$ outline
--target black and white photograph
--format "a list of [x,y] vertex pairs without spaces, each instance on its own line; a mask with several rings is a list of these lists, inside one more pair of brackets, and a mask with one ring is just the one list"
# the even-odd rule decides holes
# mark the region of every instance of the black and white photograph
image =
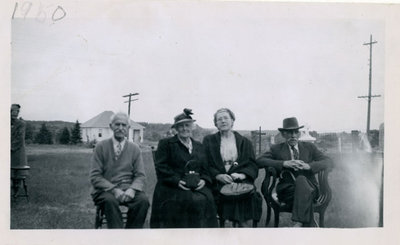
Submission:
[[[67,232],[77,232],[75,244],[90,244],[88,236],[97,238],[116,233],[125,242],[136,236],[148,244],[179,244],[190,237],[200,244],[223,242],[242,244],[267,234],[279,241],[291,239],[293,244],[314,244],[310,237],[333,232],[338,235],[323,239],[327,244],[340,243],[342,234],[350,231],[362,244],[395,243],[400,237],[393,231],[397,218],[398,171],[395,132],[398,120],[393,108],[397,108],[395,77],[399,75],[394,63],[395,41],[399,41],[399,32],[393,26],[400,13],[399,4],[312,2],[223,1],[24,1],[9,2],[7,7],[9,40],[4,47],[9,55],[7,83],[4,90],[2,131],[7,137],[3,139],[3,213],[8,213],[3,224],[9,244],[66,244],[74,238]],[[36,243],[30,243],[24,232],[47,232],[48,237],[33,236]]]

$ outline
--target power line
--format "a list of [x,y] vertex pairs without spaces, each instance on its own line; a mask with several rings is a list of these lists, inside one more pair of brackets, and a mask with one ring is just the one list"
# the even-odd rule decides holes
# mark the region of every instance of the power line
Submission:
[[[133,96],[139,95],[139,93],[130,93],[127,95],[122,96],[123,98],[128,97],[129,97],[128,101],[123,102],[126,103],[128,103],[128,117],[130,121],[130,114],[131,106],[131,102],[138,100],[136,97],[136,99],[132,99]],[[131,130],[128,130],[128,134],[127,137],[129,141],[129,131]]]

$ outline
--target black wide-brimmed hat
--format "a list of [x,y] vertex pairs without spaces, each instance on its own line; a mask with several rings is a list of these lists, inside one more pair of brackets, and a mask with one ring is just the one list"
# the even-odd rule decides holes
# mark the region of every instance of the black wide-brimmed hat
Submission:
[[303,126],[299,126],[298,121],[296,117],[292,117],[290,118],[285,118],[283,121],[283,128],[278,128],[279,131],[284,131],[295,130],[305,127]]
[[189,115],[192,115],[193,114],[191,109],[185,108],[182,113],[174,117],[174,124],[170,127],[172,128],[176,127],[179,124],[185,122],[195,122],[195,120]]

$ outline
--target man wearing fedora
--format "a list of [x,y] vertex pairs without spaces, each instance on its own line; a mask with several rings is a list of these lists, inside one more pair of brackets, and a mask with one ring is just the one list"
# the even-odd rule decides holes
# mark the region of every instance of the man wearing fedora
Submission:
[[332,160],[319,151],[313,143],[299,141],[300,133],[299,129],[304,127],[299,125],[296,117],[283,119],[283,128],[278,128],[286,142],[270,146],[270,150],[261,155],[257,160],[257,164],[259,168],[274,167],[280,175],[278,184],[276,188],[279,201],[292,206],[292,220],[296,222],[295,226],[312,227],[318,225],[314,219],[313,208],[313,202],[318,196],[318,183],[315,177],[315,173],[328,168],[332,167]]

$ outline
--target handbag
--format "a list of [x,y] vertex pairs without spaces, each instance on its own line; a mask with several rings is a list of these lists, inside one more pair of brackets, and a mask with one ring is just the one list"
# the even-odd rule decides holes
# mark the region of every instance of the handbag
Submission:
[[223,185],[221,189],[220,188],[220,193],[224,199],[240,199],[249,197],[251,194],[255,192],[255,188],[253,184],[245,183],[241,182],[237,183],[238,182],[234,182],[232,183]]
[[186,173],[183,179],[186,183],[186,187],[190,188],[191,189],[196,189],[198,186],[199,181],[200,183],[200,177],[199,173],[198,173],[194,171],[189,171],[189,173]]
[[193,190],[197,188],[200,181],[200,175],[197,171],[196,173],[196,169],[198,169],[200,163],[198,161],[194,160],[191,160],[187,162],[185,166],[185,172],[186,172],[182,180],[186,182],[186,187],[187,187]]

